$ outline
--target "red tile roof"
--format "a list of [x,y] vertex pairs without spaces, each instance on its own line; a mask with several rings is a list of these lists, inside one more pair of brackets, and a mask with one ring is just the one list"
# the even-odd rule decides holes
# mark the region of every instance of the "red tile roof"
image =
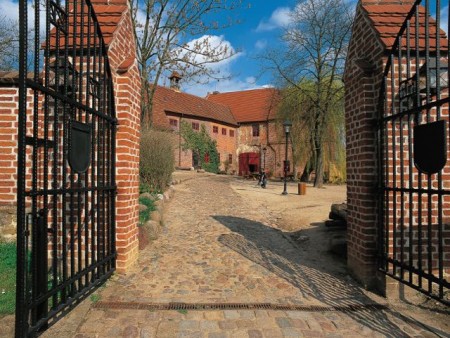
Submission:
[[237,122],[241,123],[252,122],[257,122],[275,119],[278,105],[280,101],[280,95],[278,90],[271,88],[260,89],[222,93],[213,93],[208,95],[207,98],[210,101],[223,104],[230,108]]
[[[105,45],[107,46],[112,42],[113,35],[117,28],[123,14],[127,9],[126,1],[122,0],[118,0],[109,2],[104,0],[99,0],[95,1],[92,1],[95,14],[99,23],[100,29],[104,39]],[[87,46],[88,42],[87,35],[88,31],[87,27],[88,19],[86,6],[84,6],[84,17],[81,16],[81,6],[78,5],[76,18],[75,19],[73,8],[69,13],[69,38],[68,42],[69,46],[73,45],[74,22],[77,22],[77,35],[78,37],[76,41],[77,46],[80,46],[81,41],[80,32],[80,28],[83,18],[84,22],[84,35],[85,33],[83,44]],[[56,47],[56,30],[53,28],[50,38],[50,43],[51,47]],[[93,38],[94,34],[94,24],[91,27],[91,43],[94,43]],[[64,46],[65,41],[64,37],[61,37],[59,42],[60,46]],[[125,5],[121,4],[125,2]]]
[[[402,25],[414,5],[406,1],[402,2],[408,4],[392,4],[394,1],[378,1],[377,4],[371,4],[375,2],[365,1],[361,7],[365,10],[375,29],[378,33],[381,41],[387,49],[392,49],[393,45]],[[425,49],[425,8],[419,5],[419,48]],[[431,50],[435,49],[436,41],[436,21],[430,17],[429,20],[429,41]],[[410,44],[412,50],[416,48],[415,38],[416,36],[415,27],[415,16],[410,21]],[[440,33],[440,43],[443,50],[447,48],[447,40],[445,32],[441,28]],[[404,33],[405,38],[402,45],[406,47],[406,33]]]
[[157,86],[153,100],[153,121],[163,121],[162,117],[167,113],[183,114],[184,116],[197,117],[209,120],[220,122],[234,126],[238,125],[230,110],[227,106],[218,103],[212,102],[200,97],[185,93],[176,91],[167,87]]

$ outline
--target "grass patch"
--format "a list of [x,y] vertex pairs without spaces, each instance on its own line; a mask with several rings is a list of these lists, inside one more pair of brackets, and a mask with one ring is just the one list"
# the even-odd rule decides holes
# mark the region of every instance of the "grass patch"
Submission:
[[151,212],[155,211],[156,207],[153,200],[149,198],[145,197],[140,197],[139,199],[139,203],[146,206],[147,208],[146,210],[142,211],[140,211],[139,216],[139,224],[142,225],[146,223],[150,218],[150,216]]
[[181,309],[176,311],[179,312],[181,314],[182,314],[186,315],[188,312],[189,311],[185,309]]
[[95,304],[96,303],[101,299],[99,298],[101,298],[99,294],[92,294],[90,297],[91,302]]
[[0,315],[4,315],[13,314],[15,311],[16,285],[16,243],[0,243]]

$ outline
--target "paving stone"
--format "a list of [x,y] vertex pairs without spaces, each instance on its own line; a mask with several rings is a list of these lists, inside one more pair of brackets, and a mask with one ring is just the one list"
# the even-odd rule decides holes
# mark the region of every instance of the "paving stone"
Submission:
[[208,333],[208,338],[226,338],[229,336],[224,332],[210,332],[212,333]]
[[268,329],[263,331],[263,334],[265,338],[283,338],[283,333],[281,329],[271,328],[273,329]]
[[254,311],[248,310],[241,310],[240,312],[239,310],[240,318],[245,319],[255,319],[255,315]]
[[206,311],[208,312],[204,312],[204,318],[208,320],[220,320],[224,319],[224,315],[223,311]]
[[237,326],[236,321],[232,320],[226,320],[222,321],[219,321],[218,324],[220,329],[225,330],[232,330],[237,328]]
[[219,326],[217,321],[206,320],[202,320],[201,322],[200,320],[200,329],[203,331],[215,331],[219,329]]
[[[280,230],[272,228],[281,224],[282,219],[262,205],[250,203],[234,191],[230,184],[236,185],[236,179],[222,175],[194,175],[194,179],[177,185],[177,194],[166,204],[165,223],[159,238],[140,253],[138,264],[123,275],[115,275],[99,293],[102,300],[151,303],[260,303],[310,305],[334,305],[344,302],[360,304],[368,299],[358,286],[351,281],[327,273],[314,261],[305,262],[302,252]],[[260,310],[225,310],[151,311],[124,309],[110,309],[102,310],[91,308],[93,302],[87,301],[83,311],[73,311],[41,336],[43,338],[82,335],[89,337],[115,337],[136,335],[141,338],[154,337],[206,337],[211,338],[260,337],[273,338],[294,336],[339,338],[344,337],[385,337],[394,332],[411,336],[431,336],[430,332],[405,320],[392,309],[389,313],[364,311],[352,313]],[[8,324],[3,325],[7,319],[0,319],[0,333],[4,332]],[[74,328],[68,336],[64,326]],[[244,180],[243,189],[252,189]]]
[[227,319],[236,319],[240,318],[240,313],[236,310],[225,310],[224,313],[224,317]]
[[179,325],[180,330],[195,330],[199,328],[200,326],[200,322],[195,320],[182,320]]
[[263,338],[263,335],[261,331],[260,330],[256,330],[252,329],[254,330],[248,330],[248,334],[249,338]]
[[278,318],[275,318],[277,325],[281,328],[293,327],[292,326],[292,324],[289,318],[280,317],[276,317]]

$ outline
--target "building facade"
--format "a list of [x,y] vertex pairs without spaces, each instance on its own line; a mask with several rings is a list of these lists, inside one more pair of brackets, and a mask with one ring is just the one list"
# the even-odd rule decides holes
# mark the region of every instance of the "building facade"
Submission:
[[[158,86],[154,95],[152,118],[155,127],[174,131],[176,140],[175,162],[179,168],[185,168],[196,167],[197,163],[191,151],[182,150],[183,140],[179,133],[180,125],[183,121],[191,125],[194,130],[199,130],[203,124],[212,139],[216,140],[220,158],[220,170],[225,172],[242,176],[249,176],[265,170],[271,177],[282,177],[284,173],[284,166],[286,143],[281,123],[275,118],[280,100],[279,90],[268,88],[223,93],[215,92],[209,94],[204,98],[180,92],[177,74],[171,76],[171,88]],[[288,146],[288,159],[292,162],[292,149]],[[291,165],[291,174],[293,170]]]

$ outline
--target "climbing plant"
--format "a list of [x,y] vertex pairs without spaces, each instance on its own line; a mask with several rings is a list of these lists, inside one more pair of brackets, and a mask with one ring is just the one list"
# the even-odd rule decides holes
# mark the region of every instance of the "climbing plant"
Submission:
[[191,125],[183,120],[180,127],[181,136],[184,140],[182,147],[183,150],[190,150],[198,156],[199,162],[201,166],[205,171],[217,173],[219,170],[219,153],[218,153],[216,141],[211,138],[206,130],[206,126],[202,124],[200,130],[198,131],[193,130]]

